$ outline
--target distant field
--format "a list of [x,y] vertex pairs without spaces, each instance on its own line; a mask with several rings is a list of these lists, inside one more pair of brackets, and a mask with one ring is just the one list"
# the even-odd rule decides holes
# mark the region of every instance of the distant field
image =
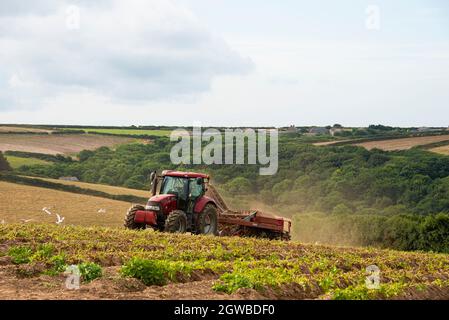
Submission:
[[[0,207],[0,219],[7,223],[21,222],[21,219],[33,219],[27,223],[49,223],[54,224],[56,221],[56,213],[65,218],[63,222],[64,225],[105,226],[118,227],[122,225],[123,219],[126,212],[130,205],[130,203],[102,198],[65,192],[43,188],[28,186],[5,182],[0,182],[0,192],[1,196]],[[43,211],[46,206],[54,214],[50,215]],[[101,209],[106,212],[97,212]]]
[[86,132],[92,132],[109,134],[124,135],[143,135],[164,136],[169,136],[171,132],[170,130],[143,130],[135,129],[137,130],[129,129],[109,129],[93,128],[95,129],[87,128],[82,128],[80,129],[73,129],[76,130],[83,130]]
[[369,150],[374,148],[381,149],[386,151],[399,150],[406,150],[416,146],[424,145],[439,142],[445,141],[449,141],[449,135],[439,135],[437,136],[429,136],[415,137],[395,139],[372,141],[360,143],[355,143],[354,145],[363,147]]
[[75,154],[85,149],[92,150],[96,149],[102,146],[112,147],[121,144],[130,143],[136,141],[136,139],[123,137],[94,135],[84,134],[62,135],[10,134],[0,134],[0,151],[21,151],[56,155],[57,154],[64,154],[68,155]]
[[430,151],[441,154],[445,155],[449,155],[449,145],[444,145],[446,146],[442,146],[430,149],[429,151]]
[[52,163],[50,162],[33,158],[25,158],[13,156],[6,156],[6,158],[9,163],[13,169],[19,168],[20,167],[24,165],[30,166],[33,165],[49,165]]
[[104,192],[109,194],[116,195],[132,195],[141,197],[145,198],[149,198],[150,194],[150,191],[139,190],[135,189],[131,189],[122,187],[112,186],[82,182],[74,181],[68,181],[56,179],[44,178],[34,177],[30,177],[30,178],[62,184],[66,185],[70,185],[77,186],[81,188],[95,190]]
[[5,126],[0,126],[0,133],[3,132],[24,132],[43,133],[48,133],[52,130],[33,128],[21,127]]

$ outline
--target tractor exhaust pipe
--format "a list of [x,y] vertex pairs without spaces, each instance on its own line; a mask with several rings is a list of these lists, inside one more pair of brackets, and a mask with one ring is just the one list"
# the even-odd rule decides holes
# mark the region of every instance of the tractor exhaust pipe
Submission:
[[157,173],[158,172],[154,171],[150,173],[151,188],[151,192],[152,196],[156,195],[157,189]]

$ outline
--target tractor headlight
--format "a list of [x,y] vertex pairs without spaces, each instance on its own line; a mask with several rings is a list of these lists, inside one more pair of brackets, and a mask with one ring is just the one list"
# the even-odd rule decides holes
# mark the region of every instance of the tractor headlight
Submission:
[[157,205],[146,205],[145,208],[145,210],[152,211],[159,211],[160,209],[161,208]]

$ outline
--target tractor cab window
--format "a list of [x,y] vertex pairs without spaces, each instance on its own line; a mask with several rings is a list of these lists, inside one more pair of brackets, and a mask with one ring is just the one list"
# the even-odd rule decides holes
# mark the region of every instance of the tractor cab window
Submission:
[[193,179],[189,179],[189,187],[190,197],[193,199],[195,199],[201,196],[203,192],[203,185],[202,180],[198,180],[197,178],[191,178]]
[[173,177],[167,176],[164,178],[163,185],[162,183],[160,194],[173,194],[177,195],[180,199],[187,200],[188,184],[187,184],[189,180],[185,178],[177,177]]

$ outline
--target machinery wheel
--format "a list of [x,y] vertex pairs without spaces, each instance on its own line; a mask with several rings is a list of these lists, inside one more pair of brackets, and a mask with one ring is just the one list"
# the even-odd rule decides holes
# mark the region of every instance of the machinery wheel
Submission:
[[196,226],[196,234],[213,235],[218,235],[218,219],[217,210],[215,206],[211,204],[207,204],[203,210],[198,215]]
[[164,231],[172,233],[185,233],[187,229],[187,216],[183,211],[179,210],[173,210],[168,216],[165,222],[165,227]]
[[146,224],[142,223],[136,223],[134,220],[136,212],[140,210],[145,210],[144,206],[140,205],[133,205],[127,212],[127,213],[124,220],[124,224],[125,228],[130,229],[144,229],[146,228]]

